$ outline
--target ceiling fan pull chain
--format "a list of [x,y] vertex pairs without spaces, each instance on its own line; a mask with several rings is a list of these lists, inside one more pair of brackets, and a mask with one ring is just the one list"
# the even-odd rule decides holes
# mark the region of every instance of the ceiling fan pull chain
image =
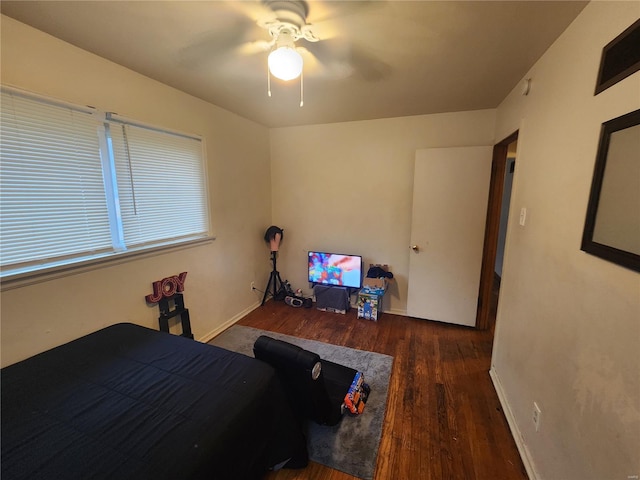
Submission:
[[301,108],[304,104],[303,95],[303,72],[301,72],[300,79],[300,106]]
[[270,71],[268,65],[267,67],[267,80],[268,92],[268,96],[270,97],[272,96],[271,92],[270,83],[271,85],[270,78]]

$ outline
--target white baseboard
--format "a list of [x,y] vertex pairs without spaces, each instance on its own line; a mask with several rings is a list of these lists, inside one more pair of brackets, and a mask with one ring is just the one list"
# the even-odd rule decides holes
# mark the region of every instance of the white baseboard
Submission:
[[394,315],[406,316],[407,315],[406,308],[405,310],[397,309],[390,309],[386,310],[383,310],[383,313],[386,313]]
[[530,480],[537,480],[538,478],[537,474],[527,448],[508,403],[497,372],[493,365],[489,372],[489,373],[507,421],[518,450],[528,476]]
[[261,306],[261,302],[257,302],[244,310],[240,312],[228,320],[218,327],[198,339],[201,343],[206,343],[236,323],[242,318],[260,306]]

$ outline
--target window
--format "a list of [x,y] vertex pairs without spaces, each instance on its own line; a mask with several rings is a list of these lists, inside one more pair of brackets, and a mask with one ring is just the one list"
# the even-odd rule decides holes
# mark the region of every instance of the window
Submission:
[[0,107],[0,147],[1,161],[0,184],[0,261],[3,278],[134,252],[206,238],[209,234],[205,168],[202,143],[199,138],[152,128],[87,108],[64,105],[3,88]]

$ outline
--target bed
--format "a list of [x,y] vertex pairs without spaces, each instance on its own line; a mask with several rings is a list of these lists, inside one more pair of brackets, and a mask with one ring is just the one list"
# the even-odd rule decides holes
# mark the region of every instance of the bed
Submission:
[[172,479],[259,479],[266,470],[291,459],[289,465],[306,464],[306,449],[303,435],[289,408],[274,370],[261,361],[216,347],[132,324],[122,322],[2,369],[1,374],[1,476],[3,480],[18,479]]

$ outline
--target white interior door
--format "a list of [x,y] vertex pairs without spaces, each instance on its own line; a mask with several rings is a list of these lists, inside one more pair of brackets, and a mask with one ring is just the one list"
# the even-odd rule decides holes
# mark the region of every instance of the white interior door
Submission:
[[463,325],[474,326],[476,318],[487,204],[491,172],[492,146],[423,149],[416,152],[414,177],[412,226],[407,312],[409,316]]

